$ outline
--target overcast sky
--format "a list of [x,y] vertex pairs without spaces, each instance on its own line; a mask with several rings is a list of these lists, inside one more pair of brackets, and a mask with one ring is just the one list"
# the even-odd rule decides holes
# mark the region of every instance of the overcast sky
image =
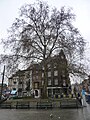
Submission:
[[[52,7],[54,6],[58,8],[58,9],[62,7],[60,6],[72,7],[73,9],[73,11],[76,15],[76,20],[75,24],[76,22],[75,26],[78,27],[83,37],[89,41],[90,37],[90,30],[89,26],[90,22],[89,24],[90,20],[90,0],[47,0],[47,1],[49,5]],[[26,3],[32,3],[36,0],[0,0],[0,39],[5,37],[7,34],[7,29],[11,26],[14,21],[17,16],[18,18],[19,13],[17,12],[19,12],[19,8]],[[43,0],[45,1],[46,1],[46,0]]]
[[[90,22],[89,24],[90,20],[90,0],[47,0],[47,1],[49,5],[52,7],[54,6],[58,8],[58,9],[62,7],[61,6],[71,7],[73,8],[73,12],[74,12],[76,16],[75,27],[77,27],[80,31],[80,32],[82,35],[87,41],[88,42],[89,42],[90,36],[90,30],[89,26]],[[15,18],[19,16],[19,8],[26,3],[30,3],[30,4],[34,2],[36,0],[0,0],[0,39],[3,38],[5,38],[7,35],[7,30],[10,26],[11,28],[12,23],[14,22]],[[0,49],[0,53],[2,52]],[[46,1],[46,0],[43,0],[45,1]]]
[[[89,54],[90,57],[89,45],[90,35],[89,21],[90,23],[90,0],[44,0],[42,1],[47,1],[48,4],[52,7],[54,6],[59,9],[60,7],[61,9],[61,6],[71,7],[73,8],[73,12],[74,12],[76,16],[75,27],[77,27],[80,31],[81,35],[85,38],[88,44],[87,43],[88,48],[88,52],[86,52],[86,54],[88,53],[87,58]],[[19,16],[19,8],[26,3],[30,3],[30,4],[34,2],[36,0],[0,0],[0,39],[3,38],[7,37],[7,30],[10,26],[11,28],[12,23],[14,22],[15,18]],[[2,52],[2,48],[0,45],[1,50],[0,48],[0,55]]]

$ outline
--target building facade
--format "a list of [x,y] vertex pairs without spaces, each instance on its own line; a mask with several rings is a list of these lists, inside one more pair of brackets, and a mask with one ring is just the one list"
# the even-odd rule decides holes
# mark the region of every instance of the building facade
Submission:
[[[70,85],[70,81],[69,77],[68,68],[67,60],[65,56],[63,51],[61,49],[61,53],[60,51],[59,55],[55,56],[51,58],[47,61],[47,72],[46,70],[47,78],[47,96],[50,97],[54,97],[58,98],[59,97],[63,94],[67,95],[68,93],[69,95],[69,89],[68,89]],[[44,76],[43,74],[42,76]]]
[[[9,87],[10,89],[14,89],[16,88],[18,92],[18,95],[23,92],[23,91],[27,91],[30,92],[30,93],[33,97],[38,98],[42,97],[43,92],[43,88],[45,84],[45,79],[46,81],[46,85],[47,83],[46,87],[47,97],[56,97],[56,98],[60,97],[61,94],[63,94],[67,95],[69,93],[70,79],[69,80],[68,65],[67,60],[64,54],[63,50],[60,50],[62,51],[58,54],[60,55],[58,55],[51,57],[47,60],[46,61],[46,67],[45,69],[44,66],[43,62],[39,63],[41,64],[33,64],[25,70],[19,71],[14,75],[10,78],[9,79]],[[46,72],[45,70],[46,69]],[[19,92],[20,90],[20,93]]]
[[[8,87],[10,91],[16,91],[18,96],[23,96],[25,92],[26,93],[28,91],[29,91],[27,87],[28,87],[29,83],[30,80],[28,79],[30,78],[29,71],[25,70],[18,70],[16,73],[11,76],[8,80]],[[29,87],[30,89],[30,86]]]

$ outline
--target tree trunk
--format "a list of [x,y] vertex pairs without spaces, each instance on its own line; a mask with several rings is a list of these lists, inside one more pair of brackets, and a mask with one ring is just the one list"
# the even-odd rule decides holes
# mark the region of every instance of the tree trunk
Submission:
[[46,62],[46,58],[44,61],[44,82],[43,89],[43,93],[42,98],[47,98],[47,69]]

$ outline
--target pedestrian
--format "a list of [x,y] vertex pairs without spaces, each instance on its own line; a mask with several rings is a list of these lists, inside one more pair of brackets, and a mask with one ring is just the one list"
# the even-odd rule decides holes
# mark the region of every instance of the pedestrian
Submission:
[[85,107],[87,106],[86,97],[85,99],[86,92],[84,86],[81,92],[82,96],[82,106]]
[[82,98],[80,93],[78,92],[76,96],[76,97],[82,107]]

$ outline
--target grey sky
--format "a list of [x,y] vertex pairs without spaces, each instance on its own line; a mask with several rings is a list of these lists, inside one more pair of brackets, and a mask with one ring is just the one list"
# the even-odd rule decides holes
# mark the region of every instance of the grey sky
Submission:
[[[48,1],[48,4],[52,7],[54,6],[58,8],[58,10],[61,6],[72,7],[73,9],[73,11],[76,15],[76,19],[75,26],[78,27],[83,37],[89,41],[90,36],[89,32],[90,33],[89,25],[90,17],[90,0],[46,0]],[[7,34],[7,30],[12,24],[16,17],[18,17],[19,8],[25,3],[34,3],[32,2],[36,0],[0,0],[0,38],[5,38],[5,37]],[[47,1],[45,0],[43,0],[45,1]]]
[[[89,54],[85,56],[87,57],[86,58],[90,57],[90,51],[89,53],[90,47],[89,49],[90,45],[90,41],[89,43],[90,35],[90,30],[89,26],[90,18],[90,0],[44,0],[42,1],[47,1],[50,6],[53,7],[54,7],[54,6],[58,8],[58,9],[62,7],[60,6],[72,7],[73,9],[73,11],[76,15],[75,27],[77,27],[80,31],[81,35],[85,38],[88,44],[87,43],[88,50],[87,48],[86,55],[87,53]],[[14,21],[17,16],[18,18],[19,12],[19,8],[26,3],[32,3],[36,0],[0,0],[0,39],[3,38],[7,37],[7,29],[11,26]],[[2,52],[2,48],[3,50],[2,46],[0,46],[1,50],[0,48],[0,55]]]
[[[62,7],[61,6],[71,7],[73,8],[73,12],[74,12],[76,16],[75,27],[77,27],[80,31],[81,35],[86,39],[87,43],[88,50],[87,48],[86,53],[86,54],[88,53],[90,57],[90,51],[89,53],[90,47],[90,41],[89,43],[90,35],[90,30],[89,26],[90,18],[90,0],[44,0],[42,1],[47,1],[50,6],[52,7],[54,6],[58,8],[58,9]],[[0,39],[3,38],[5,38],[7,35],[7,28],[8,30],[10,26],[11,28],[12,23],[14,22],[15,18],[19,16],[19,8],[26,3],[32,3],[37,0],[0,0]],[[2,48],[1,50],[0,48],[0,53],[2,53]],[[88,57],[87,54],[86,57]],[[0,47],[1,48],[1,45]]]

